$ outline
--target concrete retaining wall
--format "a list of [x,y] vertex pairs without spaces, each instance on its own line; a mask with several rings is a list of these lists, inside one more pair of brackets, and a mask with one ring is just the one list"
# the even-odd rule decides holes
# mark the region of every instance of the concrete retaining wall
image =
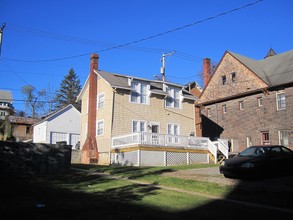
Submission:
[[39,174],[52,174],[64,171],[69,169],[71,161],[71,145],[66,145],[66,142],[60,142],[56,144],[40,144],[30,143],[10,142],[6,142],[0,141],[0,172],[6,174]]

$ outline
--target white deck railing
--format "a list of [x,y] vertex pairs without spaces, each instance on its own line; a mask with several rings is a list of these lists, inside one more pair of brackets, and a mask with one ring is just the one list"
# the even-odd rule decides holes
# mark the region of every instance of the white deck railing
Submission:
[[183,147],[192,149],[207,150],[214,156],[216,163],[217,159],[217,154],[218,150],[222,152],[227,159],[228,157],[229,148],[225,142],[219,139],[212,142],[209,138],[205,137],[184,136],[178,135],[173,135],[153,133],[141,132],[136,132],[138,133],[133,133],[125,135],[117,136],[112,138],[112,149],[123,148],[137,145],[154,146],[178,147]]
[[199,149],[204,149],[208,150],[209,138],[201,137],[188,136],[174,135],[163,134],[153,133],[140,132],[138,133],[134,133],[126,135],[113,137],[112,140],[112,148],[116,148],[127,147],[134,145],[140,145],[157,146],[180,147],[185,147]]

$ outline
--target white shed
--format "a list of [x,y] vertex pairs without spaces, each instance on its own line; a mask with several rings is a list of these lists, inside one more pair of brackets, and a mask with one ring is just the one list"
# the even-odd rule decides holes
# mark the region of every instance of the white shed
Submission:
[[78,145],[80,140],[81,120],[81,113],[71,104],[53,113],[34,125],[33,136],[33,143],[43,143],[54,144],[60,141],[66,141],[68,144],[73,146],[73,149],[76,149]]

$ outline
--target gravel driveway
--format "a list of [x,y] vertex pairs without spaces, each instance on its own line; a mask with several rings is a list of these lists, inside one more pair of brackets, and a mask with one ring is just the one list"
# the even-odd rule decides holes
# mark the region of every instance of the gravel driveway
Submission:
[[255,180],[245,180],[225,178],[219,171],[219,167],[213,167],[211,168],[202,168],[198,169],[182,170],[174,172],[166,173],[163,175],[176,177],[186,179],[190,179],[194,180],[211,182],[216,183],[221,185],[225,185],[259,190],[259,189],[263,190],[272,191],[288,191],[293,192],[293,175],[289,176],[281,176],[272,178],[268,178]]

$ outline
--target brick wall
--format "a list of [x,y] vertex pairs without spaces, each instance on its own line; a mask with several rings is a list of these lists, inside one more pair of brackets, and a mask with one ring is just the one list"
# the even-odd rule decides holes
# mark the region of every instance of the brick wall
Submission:
[[[269,132],[270,144],[279,144],[279,132],[284,130],[289,131],[289,147],[293,148],[293,87],[289,87],[281,90],[285,92],[286,100],[286,109],[277,111],[276,94],[279,90],[272,90],[267,94],[259,93],[214,104],[206,105],[202,111],[203,119],[202,126],[203,132],[203,136],[209,136],[213,138],[219,137],[232,140],[238,144],[241,150],[247,147],[247,140],[249,139],[252,145],[261,144],[261,136],[262,132],[267,131]],[[258,106],[257,98],[262,98],[263,106]],[[243,110],[240,109],[239,102],[243,102]],[[223,112],[223,106],[226,106],[226,113]],[[206,115],[209,108],[210,116]]]

